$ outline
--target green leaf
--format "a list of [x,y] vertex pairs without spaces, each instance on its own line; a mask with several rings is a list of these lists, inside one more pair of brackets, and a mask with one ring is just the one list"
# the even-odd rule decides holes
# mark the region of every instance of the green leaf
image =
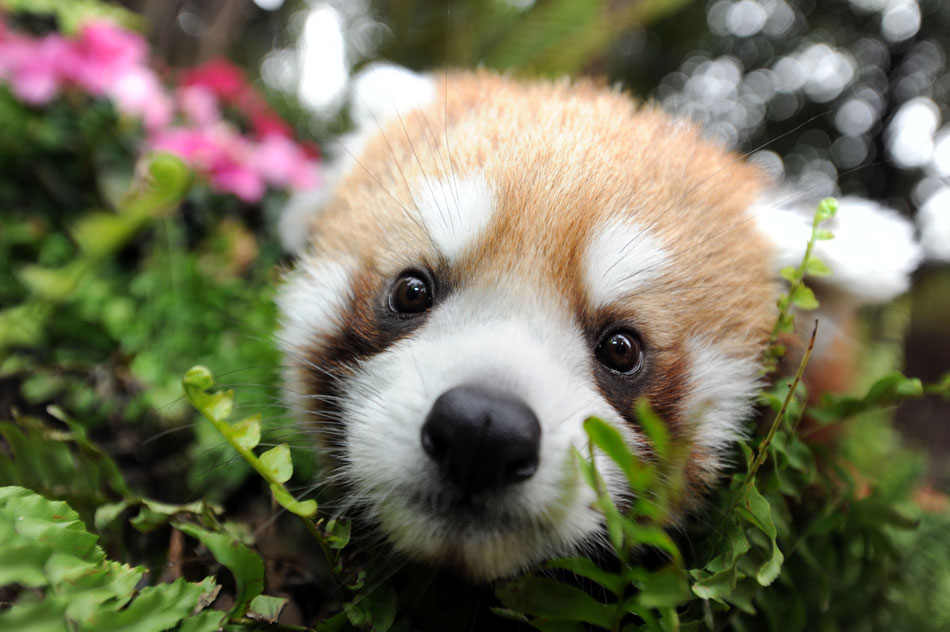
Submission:
[[816,232],[816,240],[830,240],[834,238],[834,235],[832,231],[825,229],[818,229]]
[[[238,444],[246,449],[250,450],[254,448],[259,444],[261,437],[261,414],[256,414],[232,425],[231,428],[231,438]],[[263,461],[264,455],[261,458]]]
[[194,616],[189,617],[183,620],[179,626],[176,632],[216,632],[220,629],[226,614],[216,610],[205,610]]
[[627,443],[618,430],[610,424],[596,417],[591,417],[584,421],[584,428],[590,440],[602,450],[613,461],[621,468],[631,487],[635,491],[643,491],[652,479],[652,473],[649,467],[643,466],[631,452]]
[[183,378],[182,382],[189,400],[205,415],[219,421],[224,421],[229,417],[233,407],[233,391],[228,390],[211,392],[214,383],[211,371],[205,366],[195,366],[188,370]]
[[292,513],[302,517],[308,518],[313,516],[317,512],[318,508],[317,502],[311,499],[304,501],[297,501],[284,487],[271,483],[270,488],[275,500],[282,506]]
[[738,514],[755,526],[773,540],[776,536],[776,530],[771,517],[771,509],[767,500],[760,493],[752,480],[743,487],[743,493],[739,500],[737,507]]
[[612,608],[595,600],[584,591],[550,578],[534,576],[528,576],[500,584],[496,589],[496,595],[507,608],[544,619],[555,621],[581,621],[605,628],[611,628],[613,613]]
[[666,424],[653,410],[647,398],[639,398],[636,403],[637,419],[643,430],[652,443],[652,446],[657,456],[661,461],[670,457],[670,444],[669,430]]
[[191,614],[202,595],[212,590],[214,586],[214,578],[207,578],[197,585],[180,578],[172,583],[145,587],[127,608],[116,611],[101,611],[89,619],[88,630],[129,630],[133,629],[137,632],[161,632],[174,626],[185,617]]
[[230,612],[232,618],[243,616],[253,599],[263,592],[265,566],[259,555],[238,541],[224,534],[211,532],[191,524],[181,523],[172,523],[176,529],[198,540],[208,548],[214,558],[231,572],[235,579],[236,590],[235,603]]
[[621,576],[603,569],[595,562],[588,558],[558,558],[547,562],[544,567],[555,569],[563,569],[596,582],[614,594],[621,594],[626,583]]
[[103,258],[122,246],[138,228],[138,223],[135,218],[108,213],[89,213],[81,218],[73,227],[70,233],[83,255],[96,259]]
[[124,511],[128,508],[129,504],[126,500],[114,503],[109,503],[98,508],[95,513],[94,524],[95,530],[101,532],[121,516]]
[[193,174],[180,158],[169,153],[155,152],[144,157],[137,167],[135,180],[132,188],[121,203],[121,212],[131,215],[157,217],[172,209],[184,198],[191,186]]
[[344,611],[351,624],[360,629],[376,632],[384,632],[390,628],[395,620],[397,601],[396,592],[389,586],[383,585],[377,587],[373,590],[362,594],[352,601],[344,604]]
[[105,557],[104,552],[97,545],[98,537],[87,532],[77,513],[64,502],[48,500],[29,490],[19,487],[12,486],[0,488],[0,585],[19,584],[32,587],[44,587],[50,584],[44,568],[50,557],[59,552],[93,564],[101,562]]
[[664,552],[677,561],[681,561],[681,553],[668,532],[661,526],[652,522],[641,524],[634,520],[625,519],[622,526],[632,544],[651,546]]
[[815,216],[815,222],[818,223],[826,221],[835,216],[838,210],[838,203],[836,199],[830,197],[822,200],[818,205]]
[[587,459],[578,451],[574,449],[575,460],[578,466],[583,479],[597,495],[594,506],[598,508],[605,517],[608,535],[615,550],[621,550],[623,543],[623,518],[607,492],[603,479],[593,463],[593,458]]
[[801,279],[799,275],[798,268],[791,266],[787,266],[780,269],[780,274],[782,278],[791,283],[799,282]]
[[737,578],[737,570],[735,564],[726,569],[703,578],[693,583],[691,588],[696,595],[703,599],[720,599],[730,594],[735,589]]
[[756,580],[763,586],[769,586],[778,576],[781,570],[784,560],[784,556],[778,546],[777,542],[773,539],[771,542],[772,548],[771,556],[760,566],[756,573]]
[[50,501],[28,490],[17,487],[2,487],[0,491],[0,586],[12,583],[28,586],[38,590],[22,593],[12,606],[0,613],[0,630],[129,630],[157,632],[175,627],[181,620],[207,604],[201,598],[216,589],[212,578],[195,585],[182,579],[172,583],[146,587],[136,592],[145,570],[109,561],[97,543],[97,536],[88,533],[74,510],[61,501]]
[[812,290],[805,285],[801,284],[794,288],[790,295],[791,300],[794,305],[800,309],[805,310],[813,310],[817,308],[819,304]]
[[281,612],[286,605],[288,600],[283,598],[262,595],[258,595],[252,600],[247,613],[247,617],[254,620],[269,623],[276,623],[279,617]]
[[816,277],[826,277],[831,275],[832,273],[831,269],[819,259],[812,255],[806,262],[805,269],[806,274]]
[[290,451],[287,444],[281,444],[263,453],[259,458],[264,466],[278,482],[283,483],[287,482],[291,477],[293,473],[293,468]]
[[808,409],[809,415],[825,424],[845,419],[874,408],[881,408],[894,405],[909,399],[916,399],[922,397],[926,390],[920,380],[916,378],[908,378],[897,371],[881,378],[874,383],[863,397],[858,398],[847,396],[842,397],[832,396],[825,396],[820,406]]
[[203,520],[210,512],[211,516],[222,513],[222,508],[202,501],[181,505],[175,505],[147,499],[141,499],[137,501],[139,508],[139,513],[129,521],[138,530],[147,533],[165,525],[181,514],[191,514]]
[[670,565],[657,571],[649,573],[643,581],[639,592],[636,596],[636,602],[641,606],[647,608],[654,608],[675,607],[689,599],[690,590],[686,575],[678,565]]
[[328,544],[330,548],[339,550],[345,548],[350,541],[351,533],[351,523],[347,520],[339,520],[333,519],[328,522],[325,530]]

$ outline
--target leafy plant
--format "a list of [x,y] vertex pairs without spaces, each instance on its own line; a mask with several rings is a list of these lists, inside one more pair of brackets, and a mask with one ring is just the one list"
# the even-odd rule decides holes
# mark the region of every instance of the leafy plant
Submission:
[[210,626],[207,616],[196,620],[193,615],[204,608],[217,590],[213,577],[194,584],[181,578],[171,583],[138,588],[145,575],[145,569],[109,560],[97,543],[97,536],[87,531],[79,516],[65,502],[48,500],[28,489],[17,487],[1,487],[0,492],[0,586],[16,586],[18,595],[10,608],[0,612],[0,626],[9,631],[28,628],[35,630],[119,630],[134,624],[136,630],[166,630],[191,618],[190,630],[212,630],[217,628],[217,620]]

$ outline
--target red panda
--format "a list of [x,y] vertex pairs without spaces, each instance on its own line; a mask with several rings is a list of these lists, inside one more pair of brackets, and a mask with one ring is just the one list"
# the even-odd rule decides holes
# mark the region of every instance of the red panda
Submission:
[[[489,580],[522,572],[545,558],[593,549],[603,528],[590,490],[580,478],[570,450],[586,446],[583,420],[595,415],[620,427],[634,452],[646,449],[633,408],[644,395],[668,425],[674,441],[687,442],[686,493],[678,512],[691,512],[723,467],[725,453],[743,430],[762,380],[760,357],[773,324],[781,267],[799,262],[808,238],[811,202],[802,202],[740,157],[706,141],[694,126],[590,81],[522,81],[482,71],[423,76],[381,65],[357,78],[353,108],[357,130],[340,142],[343,149],[324,192],[291,205],[283,220],[284,241],[302,252],[279,293],[288,400],[319,433],[353,516],[380,531],[398,552],[425,563],[454,567],[473,580]],[[859,303],[886,300],[903,291],[921,256],[908,222],[873,203],[845,198],[836,221],[838,239],[820,244],[818,254],[834,271],[816,365],[834,360],[843,337],[836,328]],[[610,493],[621,499],[627,487],[622,476],[608,467],[604,473]]]

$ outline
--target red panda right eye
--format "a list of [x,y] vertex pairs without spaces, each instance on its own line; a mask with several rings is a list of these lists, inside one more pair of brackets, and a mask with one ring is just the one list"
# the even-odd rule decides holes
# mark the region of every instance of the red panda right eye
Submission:
[[423,278],[412,273],[407,273],[400,277],[393,286],[390,296],[389,303],[390,308],[393,312],[403,314],[414,314],[424,312],[432,306],[432,294],[428,282]]
[[624,374],[636,373],[641,367],[643,362],[643,353],[637,336],[632,332],[625,330],[615,330],[606,336],[600,343],[595,351],[596,355],[600,362],[613,371]]

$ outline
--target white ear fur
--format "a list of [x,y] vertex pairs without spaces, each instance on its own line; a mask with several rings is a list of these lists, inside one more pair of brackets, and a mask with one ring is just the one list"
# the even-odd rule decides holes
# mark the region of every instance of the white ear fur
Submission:
[[921,235],[921,241],[927,258],[935,261],[950,262],[950,188],[944,188],[929,198],[918,210],[916,219]]
[[367,126],[371,127],[373,133],[379,131],[376,127],[377,123],[381,126],[386,122],[394,118],[430,104],[435,98],[435,83],[431,75],[423,75],[395,65],[383,62],[377,62],[368,65],[353,78],[353,85],[351,115],[358,129]]
[[[858,304],[871,304],[885,302],[908,290],[910,275],[922,261],[922,250],[914,235],[913,225],[906,218],[872,201],[854,197],[840,198],[837,216],[822,225],[834,232],[834,239],[817,241],[813,253],[833,271],[822,283],[853,299]],[[800,265],[810,233],[814,207],[805,204],[789,206],[773,198],[756,205],[752,210],[759,228],[775,245],[774,268],[776,273],[784,267]]]
[[376,62],[367,66],[354,76],[351,83],[351,116],[355,128],[339,139],[336,147],[330,147],[330,156],[325,166],[324,181],[319,189],[299,192],[292,195],[279,219],[278,233],[285,251],[298,254],[307,246],[311,223],[319,215],[341,178],[355,165],[367,142],[382,131],[389,122],[433,102],[436,96],[436,86],[433,78],[389,63]]

